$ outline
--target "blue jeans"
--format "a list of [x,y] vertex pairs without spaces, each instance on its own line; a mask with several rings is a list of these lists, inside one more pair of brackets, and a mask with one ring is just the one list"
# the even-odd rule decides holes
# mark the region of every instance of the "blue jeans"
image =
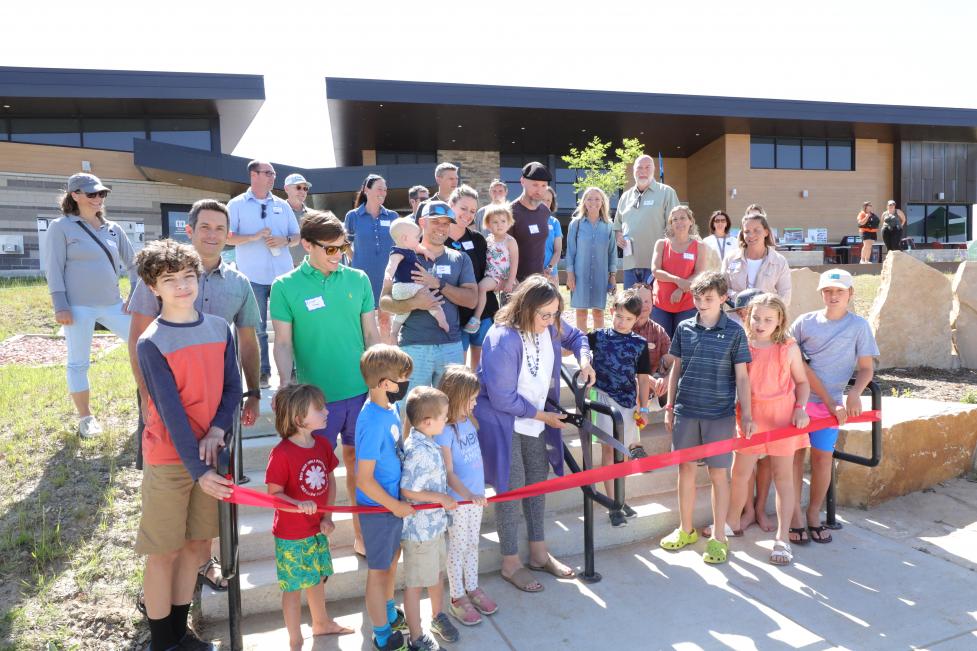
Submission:
[[[449,364],[464,364],[464,353],[461,341],[452,343],[429,345],[404,345],[400,348],[413,359],[413,369],[408,388],[408,392],[417,386],[426,386],[437,387],[445,371],[445,367]],[[406,399],[400,401],[399,406],[402,416],[406,406]]]
[[64,327],[67,349],[67,385],[70,394],[89,390],[88,371],[90,364],[91,346],[96,320],[125,342],[129,340],[130,316],[123,311],[123,303],[107,306],[87,306],[75,305],[70,307],[73,323]]
[[650,316],[652,320],[663,328],[671,339],[679,322],[693,317],[698,313],[695,308],[675,313],[664,310],[657,306],[654,306]]
[[[260,360],[260,373],[266,375],[270,375],[271,370],[270,365],[267,326],[268,306],[271,286],[250,282],[257,302],[259,314],[259,325],[257,329],[257,335],[259,344]],[[282,378],[283,382],[287,379]]]
[[639,282],[644,283],[650,286],[653,282],[653,276],[650,268],[633,268],[624,270],[623,281],[624,289],[627,290]]

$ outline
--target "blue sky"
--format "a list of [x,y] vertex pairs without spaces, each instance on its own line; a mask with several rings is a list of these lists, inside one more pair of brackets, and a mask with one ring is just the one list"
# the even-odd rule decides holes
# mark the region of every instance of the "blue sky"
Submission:
[[243,1],[94,2],[86,4],[56,0],[40,3],[17,3],[16,29],[7,29],[0,44],[0,65],[21,66],[248,73],[265,75],[267,101],[234,153],[311,167],[334,165],[323,78],[327,76],[859,102],[977,108],[977,85],[973,81],[976,56],[972,33],[977,21],[977,3],[933,0],[926,2],[827,1],[806,3],[760,0],[742,3],[710,1],[673,3],[633,2],[571,4],[567,2],[362,2],[282,3]]

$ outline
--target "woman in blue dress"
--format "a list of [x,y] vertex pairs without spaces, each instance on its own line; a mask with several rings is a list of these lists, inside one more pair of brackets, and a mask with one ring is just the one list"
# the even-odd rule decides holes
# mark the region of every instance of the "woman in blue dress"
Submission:
[[608,198],[604,191],[596,187],[589,187],[584,192],[567,230],[566,283],[571,295],[571,307],[576,308],[576,323],[579,330],[587,332],[587,311],[591,309],[594,330],[604,328],[604,313],[608,292],[616,283],[617,257],[616,243],[613,235]]
[[[344,225],[348,238],[352,244],[352,255],[351,266],[365,272],[370,280],[374,296],[374,308],[378,306],[384,271],[393,245],[389,230],[392,221],[398,217],[397,213],[382,206],[387,193],[386,181],[381,176],[370,173],[363,182],[354,200],[354,209],[346,213]],[[375,309],[379,330],[383,341],[390,343],[391,314]]]

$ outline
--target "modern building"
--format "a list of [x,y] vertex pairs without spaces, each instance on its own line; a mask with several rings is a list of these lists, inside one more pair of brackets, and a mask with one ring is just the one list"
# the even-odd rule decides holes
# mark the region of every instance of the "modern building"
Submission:
[[[338,78],[324,79],[337,168],[303,169],[275,160],[279,184],[290,171],[301,171],[312,184],[314,205],[343,215],[367,173],[383,174],[389,185],[388,207],[406,210],[406,190],[417,183],[433,185],[433,166],[440,161],[459,163],[463,179],[484,193],[495,176],[509,182],[511,199],[518,193],[519,170],[525,162],[538,159],[553,168],[561,218],[566,219],[576,203],[573,185],[576,175],[560,158],[572,147],[582,147],[594,136],[617,142],[626,137],[638,138],[664,169],[664,180],[692,207],[703,225],[713,209],[724,209],[735,217],[753,202],[763,205],[776,228],[824,228],[831,243],[857,231],[854,221],[863,201],[872,201],[880,212],[889,198],[895,199],[911,219],[908,235],[919,241],[959,242],[972,240],[977,187],[977,109],[942,108]],[[230,155],[265,99],[263,77],[253,75],[20,68],[0,68],[0,275],[39,274],[46,221],[58,217],[57,198],[69,174],[88,169],[113,188],[108,214],[125,225],[135,240],[178,234],[191,202],[205,196],[225,200],[247,187],[246,159]]]

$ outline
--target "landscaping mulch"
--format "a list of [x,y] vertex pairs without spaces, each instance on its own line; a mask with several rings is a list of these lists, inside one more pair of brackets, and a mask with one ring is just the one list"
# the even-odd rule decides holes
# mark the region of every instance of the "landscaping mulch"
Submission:
[[[0,343],[0,366],[11,364],[15,364],[33,367],[62,364],[67,362],[67,348],[64,336],[36,334],[20,334],[12,337]],[[109,351],[121,343],[119,338],[113,335],[95,335],[92,340],[92,357],[96,358]]]
[[943,370],[924,367],[903,369],[886,369],[875,372],[875,379],[879,384],[884,396],[898,395],[904,397],[919,398],[953,402],[968,402],[977,403],[977,370],[969,369]]

